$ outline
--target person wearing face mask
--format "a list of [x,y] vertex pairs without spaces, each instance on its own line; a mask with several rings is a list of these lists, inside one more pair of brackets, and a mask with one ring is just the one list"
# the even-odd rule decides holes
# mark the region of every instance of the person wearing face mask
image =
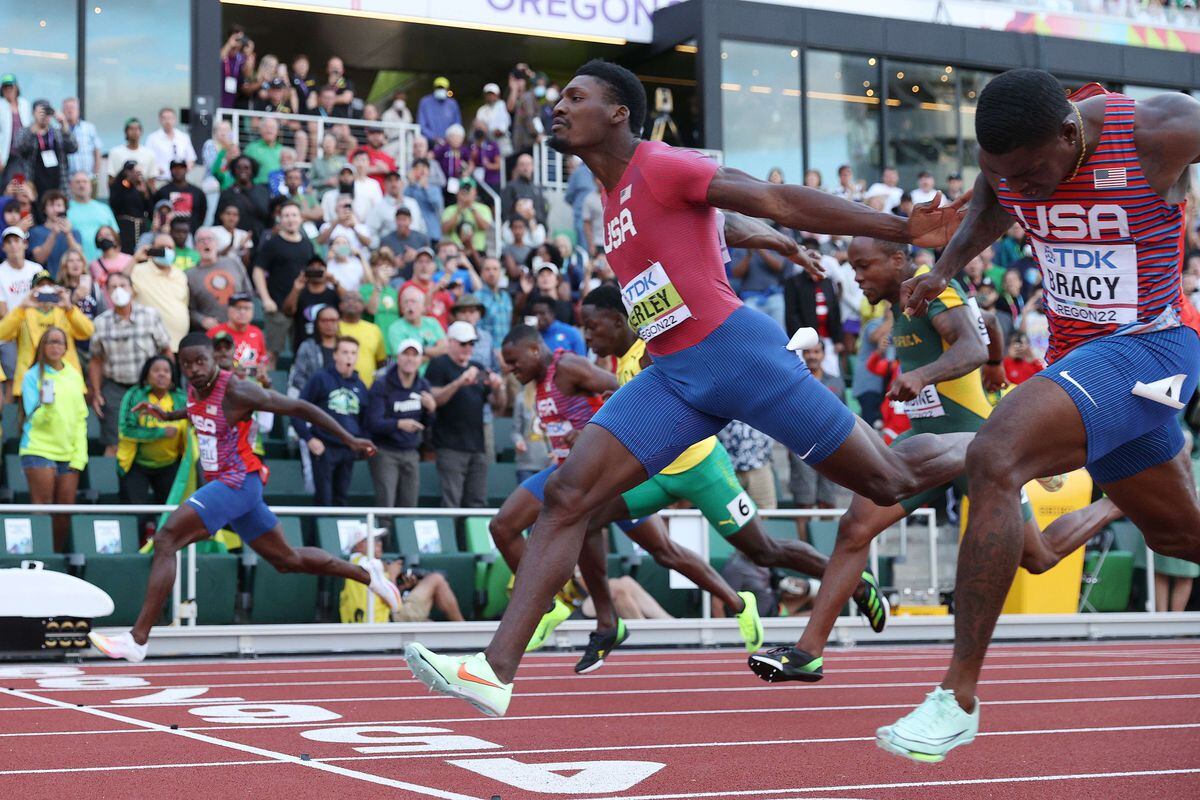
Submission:
[[110,275],[106,284],[113,307],[95,317],[88,367],[88,383],[91,407],[100,421],[102,444],[108,457],[116,454],[119,436],[119,409],[125,393],[138,381],[141,368],[148,358],[159,353],[170,354],[171,342],[158,310],[133,302],[133,284],[127,274],[118,272]]
[[431,142],[438,142],[444,139],[446,131],[449,126],[462,123],[461,111],[457,100],[450,95],[450,83],[447,77],[436,77],[433,83],[433,92],[420,100],[418,107],[418,123],[424,136]]
[[187,278],[184,272],[175,266],[175,245],[170,235],[160,234],[154,238],[153,246],[135,255],[135,262],[130,272],[135,287],[133,296],[140,304],[157,310],[167,330],[171,349],[176,350],[181,339],[190,331],[191,319],[189,309],[189,290]]
[[97,288],[102,292],[109,306],[113,304],[108,296],[107,283],[109,276],[115,273],[125,272],[133,260],[132,256],[120,250],[120,238],[115,227],[103,226],[96,232],[94,243],[99,255],[89,264],[89,270]]
[[327,271],[346,292],[357,293],[362,285],[373,281],[373,276],[369,267],[355,250],[346,236],[339,235],[331,240],[328,254]]
[[20,396],[25,373],[33,363],[37,344],[48,329],[57,328],[67,332],[67,346],[63,360],[82,375],[80,364],[76,351],[76,341],[86,341],[94,332],[93,323],[72,301],[67,290],[56,284],[49,272],[42,270],[34,277],[31,290],[20,304],[10,310],[0,321],[0,342],[16,342],[17,350],[15,370],[12,374],[14,398]]
[[354,253],[367,257],[375,242],[373,235],[370,229],[355,212],[353,198],[347,194],[338,194],[336,203],[334,220],[323,223],[314,244],[329,246],[329,257],[333,258],[333,244],[336,239],[345,239]]
[[[406,101],[407,93],[405,89],[398,89],[394,92],[392,102],[381,115],[381,121],[386,123],[407,125],[413,123],[412,111],[407,107]],[[399,140],[399,135],[393,127],[388,133],[389,146],[395,145]],[[393,151],[392,156],[397,155]]]

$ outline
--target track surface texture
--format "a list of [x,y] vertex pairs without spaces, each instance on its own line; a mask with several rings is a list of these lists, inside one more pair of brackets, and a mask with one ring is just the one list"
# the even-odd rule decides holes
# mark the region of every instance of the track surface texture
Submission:
[[1097,643],[1036,643],[993,646],[982,678],[982,731],[974,744],[955,751],[941,765],[919,765],[884,753],[873,744],[874,730],[908,712],[939,679],[950,652],[945,646],[867,647],[826,651],[826,679],[818,684],[764,684],[748,672],[744,654],[730,650],[621,651],[596,673],[580,677],[571,672],[577,654],[541,654],[525,659],[508,717],[487,720],[461,701],[430,695],[411,677],[401,657],[256,659],[0,665],[0,793],[15,800],[68,797],[139,798],[168,795],[179,800],[269,796],[472,800],[554,798],[657,800],[688,798],[771,800],[943,798],[1044,799],[1103,797],[1107,800],[1200,797],[1200,639]]

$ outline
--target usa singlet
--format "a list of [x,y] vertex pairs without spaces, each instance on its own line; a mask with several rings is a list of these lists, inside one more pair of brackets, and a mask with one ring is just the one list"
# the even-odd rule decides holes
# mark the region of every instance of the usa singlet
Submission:
[[203,400],[197,396],[194,386],[189,386],[187,411],[188,417],[197,434],[200,463],[206,482],[218,481],[237,490],[243,486],[247,473],[260,473],[265,469],[252,447],[256,431],[252,418],[231,426],[226,419],[222,404],[233,373],[221,369],[211,391]]

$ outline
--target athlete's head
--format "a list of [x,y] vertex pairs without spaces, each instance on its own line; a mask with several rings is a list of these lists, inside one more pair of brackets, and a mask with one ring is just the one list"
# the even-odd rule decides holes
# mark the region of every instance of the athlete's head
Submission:
[[631,344],[632,331],[628,323],[627,313],[620,295],[620,290],[615,286],[607,284],[596,288],[584,297],[581,312],[582,327],[586,344],[600,357],[621,356],[626,352]]
[[860,236],[853,239],[847,251],[848,259],[855,272],[855,279],[869,302],[873,304],[883,300],[890,302],[898,301],[903,272],[909,261],[909,250],[908,245]]
[[1001,74],[988,83],[980,94],[975,121],[977,141],[980,147],[979,163],[982,169],[1005,179],[1012,190],[1032,199],[1046,199],[1074,170],[1080,155],[1081,141],[1077,118],[1063,88],[1055,77],[1046,71],[1033,69],[1014,69]]
[[646,98],[644,86],[632,72],[621,66],[595,58],[583,65],[563,90],[560,99],[554,106],[549,145],[560,152],[571,153],[596,146],[614,134],[636,137],[641,133],[646,113]]
[[537,328],[526,325],[519,325],[512,328],[503,341],[501,353],[506,371],[510,371],[522,385],[540,379],[545,375],[548,351]]
[[189,384],[202,391],[207,390],[216,378],[218,370],[213,351],[213,344],[206,334],[199,332],[193,332],[184,336],[178,348],[178,360],[181,372]]

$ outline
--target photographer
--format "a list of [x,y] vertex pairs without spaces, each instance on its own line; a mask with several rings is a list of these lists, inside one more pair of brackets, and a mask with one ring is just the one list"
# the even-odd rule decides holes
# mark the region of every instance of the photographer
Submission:
[[19,306],[12,309],[0,320],[0,341],[16,341],[15,374],[11,374],[14,396],[20,398],[25,374],[35,360],[35,350],[44,333],[51,328],[61,329],[66,335],[66,347],[61,357],[63,362],[82,375],[76,351],[76,341],[87,341],[94,332],[93,322],[71,301],[68,291],[55,283],[49,272],[42,270],[33,277],[31,289]]
[[[403,594],[402,608],[390,615],[386,605],[376,595],[374,619],[378,623],[391,619],[398,622],[413,622],[428,621],[431,611],[436,608],[450,621],[464,621],[457,599],[442,573],[406,568],[402,560],[386,563],[385,569],[389,577],[396,582]],[[362,623],[367,621],[366,604],[369,593],[365,585],[347,580],[339,601],[340,620],[344,623]],[[367,558],[367,535],[364,527],[352,543],[349,560],[354,564],[362,564]],[[385,529],[380,529],[375,540],[375,559],[381,559]]]
[[61,112],[55,111],[47,100],[40,99],[33,102],[33,121],[31,126],[22,129],[16,134],[12,149],[13,157],[24,163],[27,177],[33,184],[39,196],[51,190],[67,191],[68,185],[67,154],[76,153],[77,145],[72,134],[65,129],[65,119]]
[[477,337],[474,327],[466,321],[456,321],[447,330],[448,354],[431,359],[425,375],[431,385],[438,410],[433,432],[433,443],[442,490],[442,506],[449,508],[464,507],[479,508],[485,505],[487,493],[487,461],[484,430],[484,403],[489,401],[494,409],[502,410],[506,405],[505,387],[500,375],[485,368],[473,355]]
[[64,254],[69,250],[76,250],[82,253],[82,240],[79,231],[75,230],[67,215],[68,201],[65,195],[55,188],[41,195],[40,201],[44,222],[30,229],[27,247],[32,260],[48,266],[55,271]]

